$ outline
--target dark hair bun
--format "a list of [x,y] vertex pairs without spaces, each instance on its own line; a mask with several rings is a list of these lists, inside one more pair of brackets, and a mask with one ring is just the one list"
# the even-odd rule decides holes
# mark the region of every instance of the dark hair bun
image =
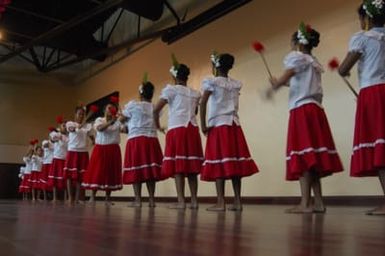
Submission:
[[147,82],[143,84],[142,83],[141,94],[145,99],[150,100],[151,100],[153,96],[154,92],[155,88],[154,90],[154,85],[150,82],[149,81]]
[[179,80],[186,81],[188,80],[188,76],[190,75],[190,70],[188,66],[184,64],[180,64],[177,72],[177,77]]
[[231,69],[233,69],[232,68],[234,64],[234,57],[231,55],[227,53],[223,54],[222,53],[219,57],[220,69],[225,70],[223,71],[227,71]]
[[312,29],[310,33],[308,34],[310,34],[309,43],[312,48],[314,48],[318,46],[320,42],[320,33],[313,29]]

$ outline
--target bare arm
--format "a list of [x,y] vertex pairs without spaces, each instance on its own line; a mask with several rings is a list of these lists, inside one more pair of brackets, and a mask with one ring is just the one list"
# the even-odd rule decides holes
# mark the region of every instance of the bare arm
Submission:
[[344,76],[349,76],[350,72],[350,71],[352,68],[360,58],[361,57],[361,53],[355,52],[348,52],[348,53],[343,61],[339,67],[338,71],[341,76],[346,77]]
[[167,103],[167,101],[163,99],[160,99],[155,106],[154,110],[153,111],[153,116],[156,128],[161,131],[164,132],[164,130],[165,129],[161,128],[160,121],[160,113],[163,108]]
[[117,118],[112,118],[112,119],[108,121],[105,123],[98,125],[96,128],[97,131],[103,131],[107,129],[107,128],[115,123],[116,119]]
[[295,75],[295,73],[294,69],[287,69],[283,74],[281,77],[277,78],[274,77],[270,79],[270,81],[274,90],[278,90],[280,87],[284,86],[288,86],[289,84],[290,79]]
[[204,91],[204,92],[201,99],[200,108],[200,113],[201,129],[203,133],[204,134],[206,135],[209,129],[206,124],[206,120],[207,104],[209,98],[211,94],[211,92],[209,91]]

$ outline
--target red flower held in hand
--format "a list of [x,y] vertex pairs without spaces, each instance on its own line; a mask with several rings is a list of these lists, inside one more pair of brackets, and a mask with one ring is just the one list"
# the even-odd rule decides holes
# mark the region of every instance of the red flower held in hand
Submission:
[[56,131],[56,128],[52,126],[51,126],[47,128],[49,129],[48,130],[51,132]]
[[117,108],[113,106],[110,106],[109,111],[112,116],[116,116],[117,112]]
[[30,145],[34,146],[35,145],[39,142],[38,139],[34,139],[30,141]]
[[110,102],[116,104],[120,103],[119,102],[119,97],[117,96],[111,96],[110,98]]
[[56,117],[56,120],[57,124],[62,124],[64,122],[64,118],[63,115],[60,115]]
[[334,71],[338,68],[340,64],[338,59],[335,57],[331,59],[328,64],[330,70]]
[[91,105],[89,108],[89,110],[93,113],[97,113],[99,111],[99,107],[96,105]]
[[262,43],[258,41],[255,41],[252,45],[252,46],[254,49],[256,51],[260,53],[264,51],[265,48],[264,47]]

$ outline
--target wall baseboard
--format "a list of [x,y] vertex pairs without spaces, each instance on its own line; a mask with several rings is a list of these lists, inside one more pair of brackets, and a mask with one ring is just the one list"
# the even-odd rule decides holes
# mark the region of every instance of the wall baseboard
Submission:
[[[325,204],[332,206],[372,206],[381,204],[385,201],[383,196],[325,196],[324,198]],[[242,200],[244,204],[265,205],[295,205],[300,201],[300,197],[243,197]],[[157,202],[167,203],[176,202],[176,197],[156,197]],[[199,203],[216,203],[216,197],[199,197]],[[133,201],[135,197],[112,197],[112,200],[120,202],[124,202]],[[226,202],[230,203],[233,199],[230,197],[226,197]],[[97,197],[96,200],[104,200],[104,197]],[[149,199],[147,197],[143,197],[143,201],[147,201]],[[190,198],[186,198],[187,203]]]

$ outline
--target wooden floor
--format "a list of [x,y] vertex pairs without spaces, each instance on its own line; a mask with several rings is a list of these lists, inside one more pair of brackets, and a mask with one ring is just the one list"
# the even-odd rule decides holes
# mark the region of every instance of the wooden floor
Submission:
[[165,204],[158,204],[158,208],[152,209],[145,206],[141,209],[128,208],[122,202],[108,208],[102,203],[97,203],[96,206],[84,205],[69,207],[64,205],[36,204],[18,201],[0,201],[0,255],[47,255],[51,256],[70,255],[92,256],[123,255],[208,255],[216,256],[239,255],[277,255],[281,256],[288,255],[304,256],[315,255],[350,255],[366,255],[370,256],[385,255],[385,217],[364,216],[364,208],[352,207],[330,207],[325,215],[289,215],[282,213],[286,206],[256,205],[246,205],[242,213],[215,213],[204,211],[205,205],[201,205],[201,209],[197,211],[180,211],[167,209]]

